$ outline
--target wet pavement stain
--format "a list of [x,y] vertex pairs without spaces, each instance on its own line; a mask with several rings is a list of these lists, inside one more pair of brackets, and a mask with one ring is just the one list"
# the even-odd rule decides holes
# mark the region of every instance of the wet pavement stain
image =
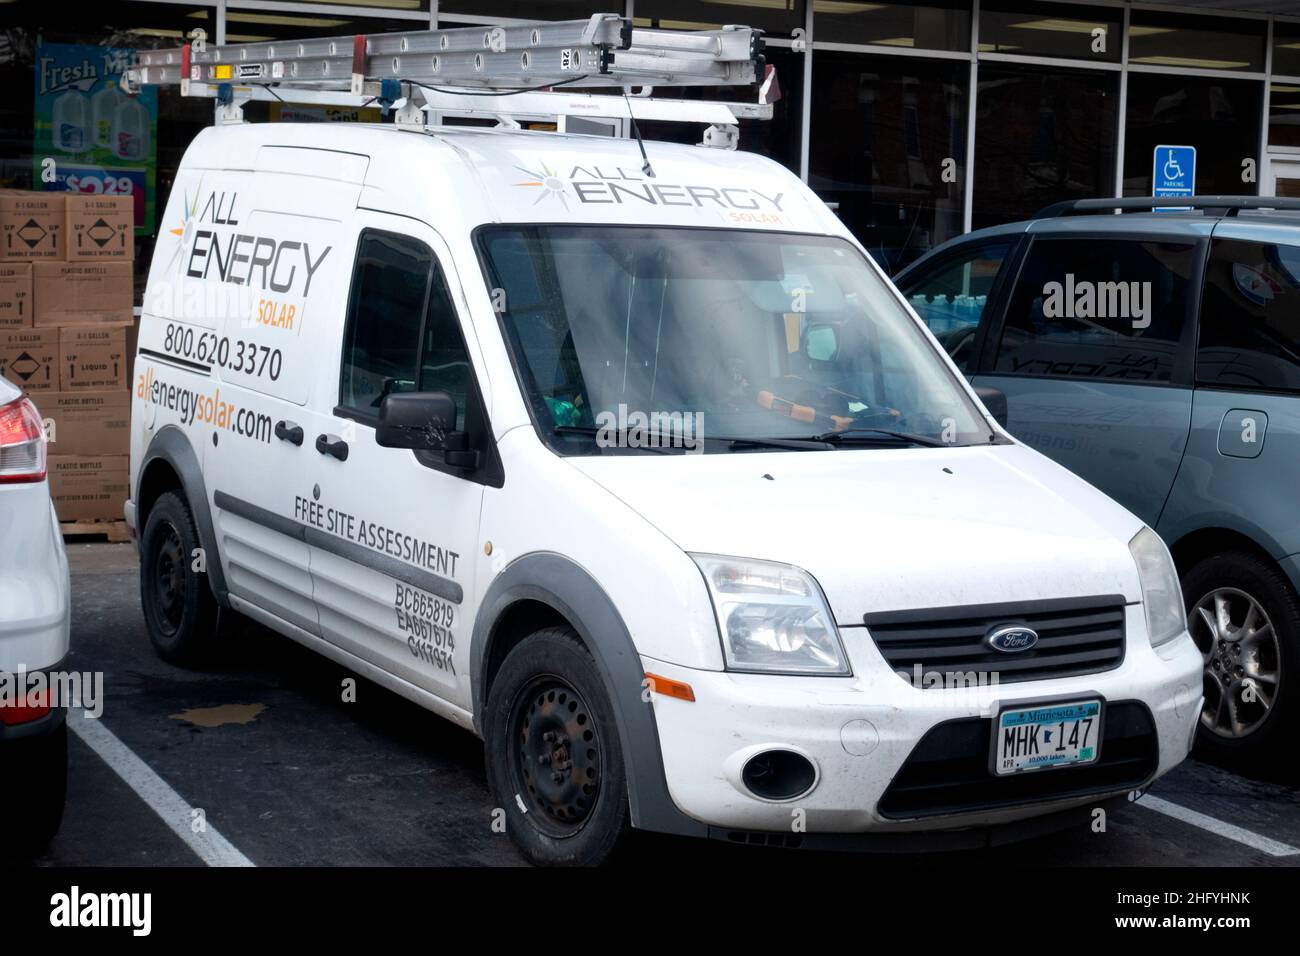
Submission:
[[169,715],[170,719],[181,721],[198,727],[213,728],[231,724],[245,725],[251,723],[266,709],[266,705],[260,704],[228,704],[212,707],[190,709],[177,714]]

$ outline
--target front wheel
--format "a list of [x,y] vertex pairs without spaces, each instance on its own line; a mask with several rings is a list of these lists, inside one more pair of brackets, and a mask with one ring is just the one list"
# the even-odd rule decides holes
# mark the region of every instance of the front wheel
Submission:
[[1282,572],[1272,564],[1246,552],[1229,552],[1208,557],[1194,566],[1182,579],[1190,632],[1205,660],[1204,683],[1205,701],[1198,732],[1197,748],[1201,754],[1223,762],[1264,770],[1290,762],[1286,744],[1300,728],[1300,714],[1293,687],[1300,664],[1300,600]]
[[193,517],[185,498],[177,492],[168,492],[158,498],[149,513],[142,536],[140,580],[141,600],[148,633],[158,655],[165,661],[182,666],[199,666],[211,657],[217,637],[219,609],[205,573],[194,569],[201,545]]
[[489,691],[484,729],[488,780],[498,807],[504,809],[508,833],[523,854],[536,865],[597,865],[609,860],[631,829],[625,772],[613,708],[593,659],[571,628],[555,627],[541,630],[526,638],[507,655]]

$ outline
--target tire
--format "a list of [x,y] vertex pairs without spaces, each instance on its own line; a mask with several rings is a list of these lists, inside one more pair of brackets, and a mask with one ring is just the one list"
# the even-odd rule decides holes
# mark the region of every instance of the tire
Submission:
[[[1273,771],[1292,762],[1289,745],[1300,726],[1300,602],[1286,576],[1275,565],[1248,552],[1224,552],[1201,560],[1183,576],[1182,585],[1189,618],[1189,630],[1206,660],[1205,685],[1206,702],[1197,735],[1196,754],[1216,762],[1258,772]],[[1210,622],[1220,620],[1219,607],[1223,607],[1228,625],[1225,629]],[[1243,680],[1248,678],[1256,684],[1253,698]],[[1218,688],[1228,688],[1225,696]]]
[[15,853],[20,857],[33,856],[43,851],[59,830],[64,812],[67,782],[67,722],[52,732],[38,737],[20,738],[0,746],[0,774],[7,783],[0,790],[0,832],[7,835],[0,841],[5,855]]
[[191,511],[184,497],[179,492],[168,492],[159,497],[149,513],[142,538],[140,584],[142,607],[150,639],[159,657],[171,664],[193,668],[212,659],[217,642],[220,609],[211,590],[206,573],[194,571],[192,557],[201,544]]
[[507,832],[524,856],[535,865],[599,865],[611,859],[631,830],[625,770],[613,706],[591,655],[570,627],[553,627],[536,632],[517,645],[506,657],[490,689],[484,726],[487,776],[497,806],[505,810]]

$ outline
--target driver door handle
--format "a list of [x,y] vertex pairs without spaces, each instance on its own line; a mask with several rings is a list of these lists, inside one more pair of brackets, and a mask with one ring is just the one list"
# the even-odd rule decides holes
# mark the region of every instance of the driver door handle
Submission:
[[341,461],[347,461],[349,450],[348,443],[338,436],[322,434],[317,437],[315,444],[316,450],[323,455],[330,455]]
[[303,429],[295,423],[287,420],[283,420],[276,423],[274,431],[275,436],[282,441],[286,441],[296,446],[301,446],[304,439]]

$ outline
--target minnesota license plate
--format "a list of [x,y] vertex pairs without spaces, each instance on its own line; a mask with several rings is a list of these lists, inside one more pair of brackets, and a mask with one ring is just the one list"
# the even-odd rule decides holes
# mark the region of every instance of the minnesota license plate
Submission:
[[1013,707],[1001,710],[994,722],[994,739],[992,743],[992,769],[995,775],[1007,775],[1030,771],[1061,768],[1094,763],[1099,757],[1102,722],[1102,701],[1093,699],[1072,702]]

